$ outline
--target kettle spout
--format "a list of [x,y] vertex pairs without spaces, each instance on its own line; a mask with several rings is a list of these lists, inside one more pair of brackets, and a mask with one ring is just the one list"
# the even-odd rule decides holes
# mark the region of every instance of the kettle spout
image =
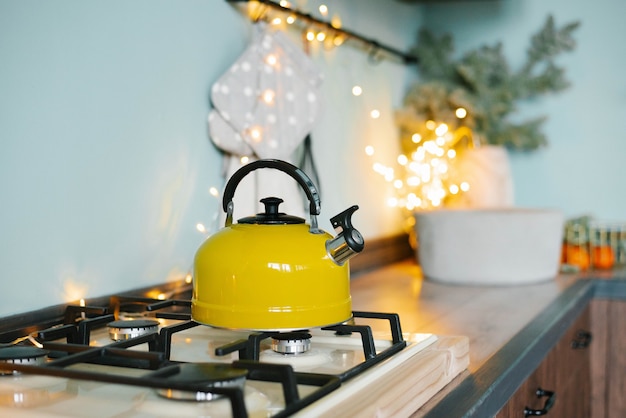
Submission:
[[340,266],[344,265],[346,261],[353,257],[363,250],[365,245],[364,240],[360,232],[353,227],[351,222],[351,218],[354,212],[359,208],[356,204],[330,219],[332,225],[338,233],[336,237],[326,241],[326,250],[328,255],[334,262]]

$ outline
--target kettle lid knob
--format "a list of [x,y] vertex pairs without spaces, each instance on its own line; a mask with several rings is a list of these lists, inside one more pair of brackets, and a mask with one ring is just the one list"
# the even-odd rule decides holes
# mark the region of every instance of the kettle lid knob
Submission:
[[265,208],[265,212],[256,214],[256,215],[239,219],[237,223],[252,224],[300,224],[306,222],[303,218],[279,212],[279,205],[284,202],[283,199],[276,197],[267,197],[260,200],[260,202],[264,204]]
[[260,202],[264,204],[265,208],[265,214],[269,216],[275,216],[279,214],[278,208],[280,204],[284,202],[284,200],[280,198],[274,197],[268,197],[260,200]]

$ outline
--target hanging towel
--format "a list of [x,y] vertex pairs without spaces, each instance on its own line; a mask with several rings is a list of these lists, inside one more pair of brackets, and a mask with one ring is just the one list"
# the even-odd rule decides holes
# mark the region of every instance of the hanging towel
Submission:
[[[308,56],[288,39],[286,33],[270,30],[264,22],[255,23],[253,39],[244,52],[226,72],[212,85],[211,98],[213,106],[208,118],[210,136],[215,145],[225,152],[225,177],[229,178],[241,165],[241,157],[246,156],[252,160],[260,158],[275,158],[292,162],[294,152],[310,132],[320,110],[320,85],[323,77]],[[298,184],[288,176],[275,170],[255,170],[239,184],[236,196],[242,195],[241,202],[235,200],[236,211],[245,216],[256,213],[263,208],[257,201],[264,197],[275,196],[282,198],[286,202],[280,207],[281,211],[299,216],[305,216],[304,209],[307,205],[303,204]]]

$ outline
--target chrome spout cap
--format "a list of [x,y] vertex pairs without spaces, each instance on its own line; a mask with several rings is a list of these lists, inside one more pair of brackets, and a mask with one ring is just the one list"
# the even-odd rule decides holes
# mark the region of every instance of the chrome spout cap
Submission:
[[351,222],[351,218],[354,212],[359,208],[356,204],[330,219],[332,225],[338,233],[336,237],[326,241],[326,250],[329,257],[337,264],[341,266],[345,264],[345,262],[359,253],[363,250],[365,245],[364,240],[359,231],[354,228]]

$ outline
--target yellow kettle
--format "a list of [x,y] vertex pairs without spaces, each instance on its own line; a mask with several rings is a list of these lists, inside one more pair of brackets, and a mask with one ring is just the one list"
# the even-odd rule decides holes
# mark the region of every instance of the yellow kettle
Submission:
[[[192,304],[192,317],[194,321],[215,327],[265,331],[280,331],[306,329],[337,324],[349,320],[352,316],[348,260],[364,249],[364,237],[352,226],[351,217],[359,206],[353,206],[332,218],[330,222],[339,234],[335,237],[318,228],[317,217],[320,213],[320,197],[315,185],[303,171],[288,162],[272,159],[265,159],[248,163],[232,175],[225,188],[222,202],[226,217],[225,227],[210,237],[200,246],[195,255]],[[279,212],[278,206],[284,200],[274,197],[261,199],[266,212],[233,221],[234,195],[237,185],[249,172],[262,168],[277,169],[291,176],[304,190],[309,202],[310,224],[306,224],[304,219]]]

